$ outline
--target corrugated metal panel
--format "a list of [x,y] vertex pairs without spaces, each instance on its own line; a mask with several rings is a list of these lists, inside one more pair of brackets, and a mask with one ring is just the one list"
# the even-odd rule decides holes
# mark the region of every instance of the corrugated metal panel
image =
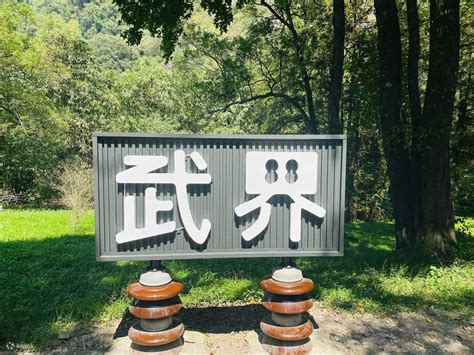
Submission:
[[[142,260],[165,259],[283,256],[340,256],[343,252],[345,175],[346,137],[340,135],[318,136],[301,135],[283,136],[266,136],[258,135],[238,136],[160,135],[140,134],[98,133],[93,136],[94,153],[96,238],[98,260],[113,260],[138,259]],[[303,210],[301,240],[298,244],[290,242],[289,235],[290,207],[291,199],[283,194],[271,198],[272,210],[269,226],[263,234],[248,243],[241,238],[242,231],[251,226],[258,216],[259,210],[239,219],[234,213],[234,207],[253,197],[245,194],[245,156],[248,151],[295,152],[314,152],[318,153],[317,191],[315,195],[305,197],[326,209],[326,216],[322,221]],[[117,184],[115,178],[117,173],[126,169],[122,159],[127,155],[163,155],[169,157],[167,171],[174,171],[173,152],[181,148],[188,154],[197,150],[209,165],[207,171],[213,178],[210,186],[196,185],[188,187],[188,196],[195,223],[198,227],[204,217],[212,222],[210,236],[204,247],[193,242],[182,228],[172,185]],[[158,191],[157,199],[174,201],[174,209],[169,213],[158,213],[158,222],[175,221],[177,225],[176,233],[122,244],[116,244],[115,235],[123,229],[123,201],[125,193],[137,195],[136,204],[137,227],[144,227],[144,190],[150,186],[155,186]],[[198,171],[191,161],[187,158],[187,171]]]

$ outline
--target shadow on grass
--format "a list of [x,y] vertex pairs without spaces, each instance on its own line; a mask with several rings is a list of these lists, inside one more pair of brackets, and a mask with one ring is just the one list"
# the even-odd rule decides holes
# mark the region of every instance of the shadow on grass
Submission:
[[1,254],[0,261],[0,349],[5,347],[9,343],[9,349],[18,346],[36,349],[43,348],[61,332],[76,333],[86,332],[101,317],[113,316],[116,312],[115,307],[127,302],[125,287],[132,281],[136,280],[137,274],[142,271],[146,264],[133,262],[113,263],[98,263],[95,259],[95,241],[92,235],[67,235],[56,238],[8,242],[0,243]]
[[[49,239],[0,242],[0,348],[5,349],[8,342],[32,349],[41,349],[48,345],[60,332],[87,333],[96,321],[121,317],[129,301],[126,290],[128,284],[136,281],[147,264],[142,262],[99,263],[95,261],[95,244],[93,235],[67,235]],[[394,253],[393,225],[373,222],[348,225],[345,247],[345,256],[341,258],[308,258],[296,259],[305,276],[313,279],[316,285],[314,296],[323,300],[329,306],[359,310],[391,312],[403,309],[419,311],[421,307],[434,305],[446,312],[457,309],[463,311],[471,309],[474,300],[472,288],[465,287],[456,292],[448,292],[435,298],[417,292],[405,293],[384,285],[388,281],[397,283],[396,271],[402,273],[401,280],[410,280],[421,274],[430,274],[433,261],[408,257]],[[275,258],[261,259],[201,260],[166,262],[169,269],[184,282],[186,289],[182,297],[186,307],[224,304],[228,306],[227,302],[258,301],[263,293],[259,286],[260,279],[270,273],[279,260]],[[183,311],[181,315],[188,328],[212,333],[216,328],[221,332],[243,329],[256,329],[265,312],[260,305],[243,306],[205,309],[189,308]],[[471,250],[472,238],[460,238],[461,249]],[[459,258],[464,261],[472,257],[461,253]]]
[[[420,312],[433,306],[445,312],[453,311],[472,312],[471,305],[474,301],[473,288],[466,285],[458,286],[453,283],[452,276],[458,277],[461,283],[468,280],[463,279],[463,273],[467,273],[467,262],[472,260],[472,254],[464,251],[473,249],[473,237],[458,234],[458,250],[450,260],[441,262],[438,258],[425,257],[415,253],[409,254],[395,253],[395,242],[392,224],[380,222],[354,223],[347,227],[345,242],[345,256],[338,258],[300,258],[295,261],[306,277],[313,279],[315,283],[314,297],[322,299],[327,306],[380,313],[391,313],[403,310]],[[187,261],[175,261],[169,263],[170,269],[178,273],[186,286],[186,296],[188,304],[206,303],[209,297],[193,293],[193,288],[199,288],[203,278],[218,284],[220,280],[245,279],[250,281],[244,289],[236,289],[221,300],[214,296],[215,301],[224,303],[229,297],[239,301],[248,301],[261,291],[259,285],[260,279],[271,273],[272,268],[279,263],[279,258],[263,259],[203,260]],[[219,292],[217,287],[211,291]],[[456,264],[461,264],[458,270]]]

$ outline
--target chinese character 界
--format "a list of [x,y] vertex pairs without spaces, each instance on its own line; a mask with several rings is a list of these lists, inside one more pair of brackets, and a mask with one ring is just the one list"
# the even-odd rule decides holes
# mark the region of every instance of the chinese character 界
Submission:
[[[324,218],[326,210],[301,195],[316,194],[317,166],[317,153],[313,152],[247,152],[246,157],[246,174],[245,187],[247,194],[259,195],[235,207],[235,214],[240,217],[260,208],[260,214],[254,224],[242,232],[242,238],[248,242],[260,234],[268,226],[271,212],[271,205],[267,202],[273,195],[288,195],[293,201],[290,206],[290,241],[299,242],[301,238],[301,213],[303,209],[320,218]],[[274,181],[268,182],[269,166],[273,166],[275,174]],[[294,174],[293,180],[289,179],[290,169]]]

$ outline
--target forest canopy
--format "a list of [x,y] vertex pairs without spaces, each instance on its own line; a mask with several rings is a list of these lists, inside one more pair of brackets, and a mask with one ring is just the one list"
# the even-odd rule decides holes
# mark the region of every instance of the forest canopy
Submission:
[[[115,0],[35,0],[21,2],[1,1],[0,14],[0,106],[2,148],[3,196],[19,196],[25,204],[54,205],[56,194],[49,180],[65,160],[79,159],[91,165],[91,136],[94,131],[213,133],[345,133],[348,137],[348,218],[370,220],[394,217],[387,174],[387,152],[381,122],[381,103],[384,99],[378,76],[381,63],[379,37],[382,6],[364,1],[256,1],[155,1],[152,5],[162,7],[152,16],[145,2]],[[467,1],[461,1],[459,10],[460,26],[459,66],[455,88],[453,122],[447,125],[451,139],[449,160],[454,206],[458,211],[473,210],[472,83],[472,8]],[[400,65],[399,115],[402,126],[413,121],[407,63],[414,48],[410,46],[413,23],[406,14],[413,13],[412,2],[393,1],[392,14],[396,13],[400,34]],[[427,89],[430,60],[430,5],[428,1],[415,2],[419,45],[416,78],[422,99]],[[411,128],[402,134],[411,135]]]

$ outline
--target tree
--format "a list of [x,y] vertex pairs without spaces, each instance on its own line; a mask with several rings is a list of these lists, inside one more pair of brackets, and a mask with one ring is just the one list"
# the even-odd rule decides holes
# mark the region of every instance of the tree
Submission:
[[311,133],[319,133],[318,125],[315,114],[313,94],[310,78],[307,68],[304,52],[302,40],[296,29],[293,19],[293,15],[291,7],[291,0],[285,0],[280,2],[276,2],[274,7],[264,0],[260,3],[269,10],[277,20],[281,22],[290,32],[292,37],[292,42],[295,52],[300,73],[300,77],[302,82],[305,94],[306,104],[308,115],[306,121]]
[[387,169],[390,180],[390,194],[394,209],[396,239],[398,248],[406,247],[414,237],[413,215],[411,195],[409,145],[406,139],[407,125],[403,120],[401,112],[402,104],[402,56],[400,28],[397,9],[395,0],[376,0],[375,5],[377,18],[379,63],[380,117],[385,155],[387,160]]
[[417,244],[429,252],[446,253],[455,240],[453,211],[450,186],[450,138],[459,56],[459,0],[430,1],[430,46],[428,78],[423,108],[421,108],[418,80],[419,34],[417,7],[416,1],[407,0],[407,18],[409,31],[408,84],[409,101],[411,121],[404,119],[402,112],[402,62],[401,37],[396,0],[376,0],[375,4],[378,30],[379,69],[380,93],[381,97],[380,114],[385,153],[387,160],[396,225],[397,246],[414,248]]
[[332,21],[333,25],[333,37],[332,58],[330,68],[330,79],[328,99],[328,119],[329,133],[336,134],[342,133],[342,124],[339,111],[340,111],[340,103],[342,91],[344,52],[345,24],[345,9],[344,0],[333,0],[333,17]]
[[[174,51],[177,42],[183,31],[183,20],[189,20],[194,9],[192,3],[169,1],[162,1],[158,4],[150,3],[132,3],[121,0],[114,0],[122,13],[122,18],[130,27],[124,32],[129,43],[138,44],[143,36],[143,30],[147,30],[153,35],[159,35],[162,39],[162,47],[165,58],[169,59]],[[303,17],[307,11],[305,3],[300,3],[289,0],[283,0],[272,3],[262,0],[257,4],[267,10],[272,16],[272,22],[277,22],[290,33],[290,43],[293,48],[295,61],[297,63],[298,73],[305,99],[303,107],[296,99],[281,91],[270,90],[255,96],[243,98],[237,102],[241,104],[261,99],[276,98],[286,101],[299,111],[301,119],[305,124],[309,132],[319,134],[320,130],[315,108],[314,95],[309,72],[307,54],[305,50],[305,42],[298,30],[294,20],[296,9],[302,10],[298,17]],[[222,31],[226,31],[233,19],[231,1],[218,2],[207,0],[203,0],[200,5],[214,17],[214,24]],[[333,102],[339,106],[342,76],[342,59],[341,46],[343,46],[343,34],[344,30],[342,27],[342,45],[339,40],[335,47],[335,52],[337,64],[334,68],[334,82],[331,97]],[[238,7],[242,6],[250,1],[238,1]],[[336,10],[336,16],[340,17],[340,5]],[[336,29],[341,33],[339,22]],[[153,7],[156,11],[149,11]]]
[[[50,191],[39,183],[42,176],[51,170],[58,158],[58,153],[61,149],[64,138],[62,121],[58,111],[48,94],[48,88],[56,85],[60,76],[64,74],[64,67],[48,53],[47,44],[45,40],[48,25],[65,25],[53,17],[50,22],[37,17],[28,5],[8,2],[0,8],[0,78],[0,138],[2,142],[1,156],[2,184],[1,189],[14,193],[22,193],[26,195],[26,202],[33,202],[39,195],[48,196]],[[44,28],[38,29],[39,23],[43,24]],[[29,34],[36,33],[36,39]]]
[[459,0],[450,0],[440,1],[430,0],[430,49],[428,78],[423,109],[422,120],[418,134],[420,211],[419,221],[417,226],[420,240],[428,250],[444,253],[455,240],[454,217],[451,196],[450,169],[450,133],[453,120],[453,113],[459,63],[459,46],[460,36],[459,13]]
[[[59,161],[79,156],[89,160],[91,151],[90,134],[98,130],[111,130],[207,133],[271,133],[345,132],[348,137],[348,200],[351,218],[368,220],[396,216],[397,246],[411,248],[417,244],[424,244],[421,230],[430,211],[423,211],[423,197],[435,196],[429,183],[421,182],[433,175],[433,168],[443,168],[427,154],[434,141],[430,126],[435,118],[427,113],[427,102],[438,102],[427,94],[427,76],[433,82],[433,59],[428,60],[428,3],[411,0],[383,3],[377,2],[377,24],[372,3],[358,1],[246,0],[237,2],[205,0],[199,2],[153,1],[125,1],[97,0],[76,2],[59,0],[33,1],[31,6],[11,0],[0,6],[0,110],[5,188],[41,198],[49,197],[41,179],[56,169]],[[472,131],[472,23],[472,5],[462,0],[462,52],[455,129],[451,130],[454,191],[458,207],[472,207],[472,156],[470,146]],[[123,29],[129,41],[141,44],[129,47],[118,35]],[[390,176],[392,205],[389,201],[387,168]],[[442,79],[452,87],[447,77],[452,71],[449,66]],[[380,63],[379,70],[384,77],[380,81],[375,74]],[[435,135],[444,146],[444,136]],[[430,87],[435,95],[437,90],[431,81]],[[449,124],[443,121],[443,126],[449,131]],[[451,103],[440,99],[446,107]],[[118,24],[121,12],[123,23]]]

